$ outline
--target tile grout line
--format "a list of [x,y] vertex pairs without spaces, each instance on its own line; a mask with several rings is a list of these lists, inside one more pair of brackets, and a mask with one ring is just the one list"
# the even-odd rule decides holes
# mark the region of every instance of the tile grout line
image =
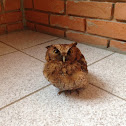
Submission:
[[[2,41],[0,41],[0,42],[5,44],[17,50],[18,51],[19,51],[31,57],[44,63],[45,63],[45,62],[35,57],[28,54],[23,51],[23,50],[33,48],[31,47],[35,47],[39,45],[40,45],[51,42],[52,41],[54,41],[60,39],[59,36],[58,38],[44,42],[44,43],[37,44],[37,45],[26,48],[25,48],[21,50],[14,47]],[[116,53],[114,51],[113,53],[107,56],[106,56],[103,58],[92,63],[87,66],[90,66],[108,57]],[[8,54],[10,54],[9,52]],[[15,50],[15,52],[16,52],[16,51]],[[13,51],[13,53],[14,53],[14,52]]]
[[26,53],[20,50],[19,51],[26,55],[35,59],[43,63],[45,63],[45,62],[37,58]]
[[[4,106],[0,108],[0,111],[18,102],[28,97],[33,95],[34,94],[39,92],[40,91],[41,91],[46,88],[52,85],[50,84],[48,85],[43,87],[27,95],[26,95],[23,97],[13,102],[11,102],[11,103]],[[110,92],[97,86],[92,84],[92,83],[89,84],[103,91],[108,93],[109,94],[118,98],[124,101],[126,101],[125,99],[118,96],[114,94],[113,94]]]
[[19,51],[26,55],[35,59],[43,63],[45,63],[45,62],[37,58],[26,53],[20,50]]
[[31,96],[36,93],[50,86],[52,84],[48,84],[48,85],[41,88],[27,95],[26,95],[19,99],[15,100],[15,101],[8,104],[0,108],[0,111],[18,102],[30,96]]
[[[118,96],[106,90],[95,85],[91,83],[88,84],[92,84],[90,85],[94,86],[112,95],[124,101],[126,101],[125,99]],[[107,56],[106,56],[103,58],[92,63],[87,66],[89,66],[93,65],[98,62],[103,60],[104,59],[105,59],[110,56],[116,53],[117,52],[113,52],[113,53]]]
[[116,53],[117,52],[114,52],[110,54],[94,62],[88,65],[89,66],[93,65],[98,62],[103,60],[104,59],[105,59]]
[[[12,52],[10,53],[5,54],[6,55],[9,54],[14,53],[18,51],[24,53],[25,54],[35,59],[40,61],[41,62],[46,63],[44,61],[39,59],[24,52],[23,50],[33,48],[31,47],[35,47],[39,45],[40,45],[51,42],[52,41],[54,41],[59,39],[61,38],[57,38],[57,39],[47,41],[43,43],[37,44],[37,45],[26,48],[25,48],[21,50],[14,47],[2,41],[0,41],[1,43],[6,44],[6,45],[11,47],[17,50],[17,51]],[[101,58],[101,59],[94,62],[88,65],[89,66],[90,66],[108,57],[116,53],[114,51],[113,53],[109,55],[104,57],[105,58]],[[5,55],[4,54],[3,55],[0,55],[1,56]]]
[[[50,40],[43,43],[38,44],[34,46],[29,47],[21,50],[14,47],[2,41],[0,41],[1,42],[17,50],[17,51],[16,51],[9,53],[1,55],[0,56],[6,55],[9,54],[14,53],[18,51],[21,52],[35,59],[40,61],[41,62],[45,63],[45,62],[28,54],[22,51],[26,49],[27,49],[40,45],[51,42],[52,41],[54,41],[59,39],[61,38],[55,38],[57,39]],[[16,103],[21,100],[28,97],[28,96],[32,96],[31,95],[36,93],[47,87],[51,85],[50,83],[49,85],[48,85],[37,90],[19,99],[1,108],[0,107],[0,111],[5,108],[15,103]],[[113,94],[110,92],[95,85],[91,84],[91,85],[96,87],[114,96],[125,101],[126,101],[126,100],[114,94]],[[111,55],[105,56],[105,57],[90,64],[87,66],[90,66],[108,57],[116,53],[114,52],[110,54]]]
[[59,39],[61,38],[57,38],[55,39],[46,41],[42,43],[32,46],[22,49],[22,50],[29,49],[33,47],[37,47],[36,46],[45,44]]
[[[1,42],[17,50],[17,51],[14,52],[21,52],[26,55],[31,57],[39,61],[45,63],[43,61],[30,55],[24,52],[23,51],[16,48],[3,42],[1,40],[0,42]],[[11,54],[10,52],[9,54]]]
[[122,98],[121,97],[114,94],[102,88],[95,85],[91,83],[88,83],[91,85],[97,88],[110,94],[111,95],[116,97],[126,102],[126,99]]
[[[18,51],[21,52],[35,59],[40,61],[41,62],[45,63],[45,62],[39,59],[28,54],[23,51],[23,50],[27,49],[40,45],[51,42],[52,41],[54,41],[59,39],[61,38],[57,38],[57,39],[50,40],[43,43],[38,44],[34,46],[29,47],[21,50],[14,47],[2,41],[0,41],[0,42],[4,44],[17,50],[17,51],[12,52],[10,53],[5,54],[6,55],[9,54],[14,53]],[[0,56],[4,56],[4,53],[3,55],[0,55]]]
[[[55,39],[49,40],[42,43],[40,43],[36,45],[32,46],[22,49],[21,50],[23,50],[27,49],[40,45],[51,42],[52,41],[54,41],[59,39],[61,38],[57,38]],[[15,49],[19,51],[21,51],[19,50],[21,49],[18,49],[8,44],[7,43],[0,40],[0,42]]]
[[14,52],[4,53],[6,54],[1,54],[0,57],[10,54],[17,52],[19,51],[12,51]]

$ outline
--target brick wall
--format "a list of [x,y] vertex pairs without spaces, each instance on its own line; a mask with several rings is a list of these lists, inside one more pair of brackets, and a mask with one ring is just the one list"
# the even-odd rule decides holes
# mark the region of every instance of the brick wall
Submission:
[[[122,51],[126,51],[126,0],[24,0],[25,16],[26,22],[26,26],[30,29],[37,31],[55,35],[62,37],[79,42],[105,47],[105,48],[110,47],[117,48]],[[1,25],[0,30],[2,34],[6,31],[12,31],[16,29],[22,29],[22,15],[20,9],[20,4],[19,0],[6,0],[2,0],[5,2],[1,2],[0,7],[0,11],[1,19],[0,23]]]
[[95,45],[102,46],[106,47],[104,48],[110,47],[117,48],[122,51],[126,51],[126,0],[86,0],[81,1],[79,0],[25,0],[24,3],[26,19],[27,20],[26,24],[29,29],[30,29],[55,35],[79,42]]
[[23,29],[22,17],[21,6],[21,0],[0,0],[0,34],[2,34],[17,30],[22,29]]

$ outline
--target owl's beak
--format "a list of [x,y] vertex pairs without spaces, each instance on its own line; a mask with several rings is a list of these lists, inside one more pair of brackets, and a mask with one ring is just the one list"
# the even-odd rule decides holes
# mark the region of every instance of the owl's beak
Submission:
[[65,62],[65,56],[63,56],[63,62]]

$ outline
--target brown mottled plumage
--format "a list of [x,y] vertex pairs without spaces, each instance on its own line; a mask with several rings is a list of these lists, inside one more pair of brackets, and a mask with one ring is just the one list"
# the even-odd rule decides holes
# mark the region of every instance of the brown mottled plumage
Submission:
[[80,89],[86,87],[88,83],[87,76],[88,71],[87,68],[87,63],[84,57],[78,48],[76,47],[77,43],[73,43],[71,44],[62,44],[52,45],[47,47],[46,57],[45,57],[47,62],[45,63],[44,72],[43,70],[44,75],[48,80],[49,81],[56,87],[60,89],[60,93],[64,91],[68,91]]

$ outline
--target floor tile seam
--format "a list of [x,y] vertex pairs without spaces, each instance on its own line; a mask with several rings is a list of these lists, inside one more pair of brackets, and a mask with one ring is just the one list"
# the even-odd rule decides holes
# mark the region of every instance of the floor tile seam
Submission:
[[107,93],[113,96],[126,102],[126,99],[123,98],[110,92],[110,91],[104,89],[91,83],[88,83],[91,85]]
[[[28,54],[24,52],[23,51],[16,48],[4,42],[0,41],[1,42],[17,50],[18,51],[10,52],[13,53],[19,51],[31,57],[44,63],[45,63],[45,62]],[[19,101],[39,91],[37,89],[37,91],[34,92],[29,94],[29,95],[24,96],[24,97],[9,104],[1,108],[0,109],[1,110]],[[118,98],[124,100],[122,101],[126,101],[126,100],[108,91],[97,86],[92,84],[94,86],[112,95]],[[101,58],[101,59],[94,62],[88,65],[89,66],[93,65],[100,61],[105,59],[114,54],[116,53],[115,52],[111,53],[110,55],[108,55],[103,58]],[[44,87],[43,87],[39,89],[40,92]],[[47,43],[46,41],[45,43],[42,43],[39,45]],[[55,40],[51,40],[51,41],[55,41]],[[56,39],[61,39],[59,38],[55,39],[58,40]],[[49,40],[48,42],[50,42]],[[8,54],[10,54],[9,52]],[[50,86],[49,84],[48,86]],[[7,55],[7,54],[6,53],[6,55]],[[45,87],[45,88],[46,88],[47,87]]]
[[[111,54],[106,56],[105,57],[98,60],[86,66],[90,66],[93,65],[98,62],[114,54],[115,54],[115,52]],[[22,52],[36,59],[42,61],[40,62],[46,63],[46,61],[42,60],[39,59],[26,53],[24,52]]]
[[20,51],[20,50],[16,48],[11,45],[7,44],[6,42],[0,41],[2,43],[18,51]]
[[[13,102],[11,102],[11,103],[0,108],[0,111],[7,108],[8,107],[16,103],[17,103],[22,100],[37,93],[43,90],[44,89],[49,87],[50,86],[52,85],[50,84],[48,85],[47,85],[29,94],[24,96],[24,97],[21,98]],[[97,86],[90,83],[90,85],[91,85],[109,94],[113,96],[126,102],[126,100],[108,91]]]
[[27,53],[22,51],[23,50],[19,50],[19,51],[28,56],[34,58],[32,59],[36,59],[36,60],[41,62],[44,63],[46,63],[44,61],[37,58]]
[[94,62],[89,64],[88,67],[93,65],[105,59],[106,59],[111,56],[115,54],[117,52],[112,52],[112,53],[98,60],[94,61]]
[[42,43],[40,43],[36,45],[28,47],[23,49],[19,49],[13,46],[8,44],[5,42],[0,40],[0,42],[10,47],[19,51],[20,50],[31,49],[29,48],[35,47],[39,45],[40,45],[54,41],[59,39],[61,38],[54,38],[56,39],[49,40]]
[[[16,52],[20,52],[24,54],[37,60],[38,61],[43,62],[41,63],[45,63],[43,61],[39,59],[28,54],[23,51],[12,46],[8,44],[3,42],[4,41],[0,41],[1,42],[7,45],[8,46],[9,46],[15,49],[16,50],[18,51],[14,51]],[[9,54],[10,54],[10,53],[9,52]],[[13,53],[14,53],[14,52],[13,52]]]
[[[122,98],[121,97],[110,92],[109,91],[99,87],[95,85],[91,84],[92,85],[110,94],[124,101],[126,101],[126,99]],[[115,52],[111,53],[111,54],[106,56],[103,58],[92,63],[88,65],[90,67],[92,65],[96,64],[96,63],[101,61],[115,54],[117,52]]]
[[20,101],[24,99],[37,93],[43,90],[44,89],[49,87],[50,86],[52,85],[50,84],[47,85],[38,89],[37,90],[30,93],[12,102],[0,108],[0,111],[7,108],[8,107],[14,104],[19,102]]
[[16,51],[18,50],[10,52],[3,54],[1,54],[0,57],[5,56],[9,54],[12,54],[19,51]]
[[[35,59],[41,61],[39,62],[46,63],[44,61],[37,58],[31,55],[30,55],[23,51],[23,50],[32,48],[33,47],[47,43],[60,39],[61,38],[55,38],[57,39],[50,40],[43,43],[38,44],[34,46],[29,47],[24,49],[21,49],[21,50],[14,47],[15,46],[10,45],[5,42],[1,41],[0,42],[16,50],[18,50],[13,52],[13,53],[18,52],[18,51],[24,53],[25,54]],[[11,53],[5,54],[7,55],[12,53],[11,51]],[[4,56],[2,55],[0,55],[0,56]]]
[[[21,50],[14,47],[2,41],[0,41],[1,43],[6,44],[6,45],[11,47],[17,50],[18,51],[19,51],[35,59],[40,61],[41,62],[46,63],[44,61],[37,58],[23,51],[24,50],[29,49],[33,47],[35,47],[39,45],[40,45],[51,42],[52,41],[54,41],[59,39],[61,38],[57,38],[57,39],[47,41],[44,43],[38,44],[34,46],[23,49],[21,49]],[[114,52],[112,53],[111,54],[104,57],[88,65],[89,66],[93,65],[98,62],[116,53]],[[9,52],[8,54],[10,54]],[[15,52],[16,52],[16,51],[15,50]],[[14,53],[14,52],[13,51],[13,53]],[[0,56],[1,56],[1,55],[0,54]]]
[[42,43],[40,43],[36,45],[34,45],[20,50],[24,50],[28,49],[41,45],[54,41],[59,39],[61,38],[57,38],[55,39],[46,41]]

